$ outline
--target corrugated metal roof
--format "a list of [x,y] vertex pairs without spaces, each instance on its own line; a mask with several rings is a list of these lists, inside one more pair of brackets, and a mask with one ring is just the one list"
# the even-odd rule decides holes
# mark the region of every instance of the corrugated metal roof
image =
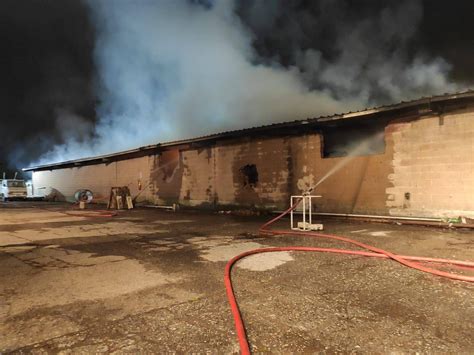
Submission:
[[330,115],[291,121],[276,123],[237,130],[225,131],[218,133],[186,139],[172,141],[145,146],[130,150],[98,156],[78,159],[42,165],[34,166],[21,169],[24,171],[49,170],[63,167],[78,166],[86,164],[107,162],[113,158],[124,157],[138,153],[163,148],[195,143],[235,137],[250,133],[262,131],[270,131],[277,128],[294,127],[305,125],[310,123],[315,124],[333,121],[351,119],[358,117],[369,116],[381,113],[393,111],[425,105],[469,98],[474,98],[474,90],[466,90],[466,91],[454,93],[448,93],[415,99],[408,101],[404,101],[394,104],[362,109],[358,111]]

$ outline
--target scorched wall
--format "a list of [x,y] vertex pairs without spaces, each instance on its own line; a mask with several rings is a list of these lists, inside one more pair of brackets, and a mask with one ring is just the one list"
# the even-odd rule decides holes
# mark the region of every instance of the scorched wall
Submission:
[[[322,135],[315,131],[309,131],[302,135],[253,138],[249,137],[218,141],[201,148],[175,148],[153,155],[101,164],[46,171],[37,171],[33,173],[34,188],[50,187],[56,189],[61,197],[70,200],[77,189],[87,188],[93,191],[97,199],[105,202],[111,186],[129,186],[133,196],[140,194],[138,200],[158,204],[178,203],[182,205],[224,209],[232,207],[250,207],[270,209],[284,209],[288,204],[290,195],[299,194],[317,182],[327,172],[345,158],[323,158],[321,153],[323,142]],[[318,211],[327,212],[408,216],[474,216],[474,123],[473,110],[466,110],[440,116],[432,116],[406,122],[388,124],[385,129],[385,151],[380,154],[354,157],[319,186],[315,192],[323,196],[318,202]]]

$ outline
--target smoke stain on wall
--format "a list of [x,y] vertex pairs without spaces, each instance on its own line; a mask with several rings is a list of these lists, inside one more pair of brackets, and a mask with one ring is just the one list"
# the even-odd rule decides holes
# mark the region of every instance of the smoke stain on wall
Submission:
[[365,181],[367,174],[369,161],[369,157],[365,157],[360,160],[362,160],[358,176],[353,177],[357,182],[356,186],[353,191],[354,191],[351,210],[354,211],[356,207],[359,203],[359,198],[361,195],[362,190],[364,181]]
[[[289,173],[287,169],[288,165],[288,150],[286,145],[282,143],[282,138],[265,137],[257,139],[249,139],[235,147],[236,153],[234,154],[232,167],[234,186],[234,199],[237,204],[261,208],[265,206],[272,206],[276,207],[282,205],[282,200],[286,200],[287,196],[287,184]],[[242,168],[248,165],[254,165],[257,173],[258,171],[258,181],[254,184],[245,184],[246,180],[242,175]]]
[[255,165],[256,169],[260,169],[260,161],[258,151],[258,143],[246,140],[238,149],[233,158],[232,167],[233,184],[234,188],[235,200],[236,204],[241,204],[245,203],[250,206],[253,207],[257,206],[261,204],[261,199],[258,192],[259,188],[258,184],[250,184],[246,183],[245,176],[243,172],[243,168],[248,165]]
[[163,151],[161,154],[153,156],[153,161],[152,168],[150,172],[150,184],[152,195],[155,199],[161,200],[167,203],[175,203],[179,201],[184,169],[184,165],[182,159],[182,155],[179,149],[172,149],[174,150]]
[[[217,207],[230,208],[237,206],[252,208],[281,209],[288,205],[289,194],[299,194],[333,172],[328,179],[323,181],[312,193],[323,196],[317,202],[318,211],[326,212],[388,215],[441,216],[451,213],[468,216],[472,215],[473,208],[471,196],[474,192],[471,182],[474,171],[472,162],[469,158],[474,151],[472,136],[473,128],[473,107],[466,107],[455,104],[456,109],[443,113],[444,121],[440,126],[438,115],[433,112],[419,116],[411,111],[390,120],[384,130],[385,150],[380,154],[344,157],[322,157],[322,134],[309,126],[303,132],[283,130],[271,134],[241,135],[237,138],[214,139],[193,145],[176,145],[174,149],[159,153],[152,149],[144,156],[122,159],[106,164],[102,163],[38,171],[33,174],[33,185],[54,187],[66,197],[72,196],[78,187],[91,189],[96,196],[107,194],[111,186],[130,186],[132,193],[137,193],[135,185],[140,172],[150,171],[153,193],[150,197],[150,203],[178,202],[186,206]],[[251,167],[258,175],[258,181],[243,177],[243,167]]]
[[212,146],[208,147],[191,148],[181,151],[183,166],[182,182],[180,194],[180,197],[184,205],[193,206],[212,207],[215,201],[214,168],[214,151]]

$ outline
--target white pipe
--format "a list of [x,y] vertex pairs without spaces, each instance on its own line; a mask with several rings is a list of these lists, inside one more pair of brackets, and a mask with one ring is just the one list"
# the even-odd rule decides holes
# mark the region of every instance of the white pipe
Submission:
[[[292,209],[291,208],[290,215],[290,224],[292,230],[293,228],[293,214],[294,210]],[[290,206],[293,207],[293,196],[291,196],[290,199]]]
[[312,222],[312,201],[311,196],[308,196],[309,204],[309,223],[311,226]]
[[370,218],[381,219],[404,220],[423,221],[438,222],[442,222],[442,219],[438,218],[415,217],[411,217],[401,216],[400,217],[394,216],[390,216],[370,215],[356,214],[334,213],[326,213],[320,212],[318,213],[314,213],[314,215],[327,216],[349,217]]
[[303,196],[302,204],[303,208],[303,230],[306,230],[306,208],[305,203],[306,197]]
[[142,207],[151,208],[156,208],[167,209],[171,210],[176,211],[177,207],[176,203],[171,206],[161,205],[145,205]]
[[[394,216],[367,215],[361,214],[354,214],[336,213],[332,213],[314,212],[313,215],[325,216],[344,217],[350,217],[369,218],[380,219],[403,220],[421,221],[434,222],[443,222],[443,220],[439,218],[416,217],[410,217],[402,216],[398,217]],[[281,213],[284,211],[272,211],[275,213]],[[302,214],[298,211],[295,211],[295,213]]]

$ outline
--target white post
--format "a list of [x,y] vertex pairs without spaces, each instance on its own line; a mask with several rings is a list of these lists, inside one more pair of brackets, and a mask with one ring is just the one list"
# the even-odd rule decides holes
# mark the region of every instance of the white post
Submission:
[[[294,210],[292,209],[291,208],[290,215],[290,228],[293,229],[293,214]],[[291,196],[290,199],[290,207],[293,207],[293,196]]]
[[[307,195],[291,195],[290,198],[290,208],[294,207],[294,198],[298,199],[298,203],[302,203],[302,216],[303,214],[302,222],[296,222],[296,228],[294,222],[294,216],[295,210],[291,208],[290,215],[290,228],[293,230],[305,230],[303,231],[312,230],[323,230],[322,224],[313,225],[312,220],[312,198],[318,198],[322,196],[318,195],[313,195],[315,196]],[[308,218],[306,215],[308,212]]]
[[312,196],[308,196],[309,202],[309,223],[311,226],[312,222]]
[[306,198],[307,197],[303,196],[303,202],[302,200],[303,204],[303,230],[306,230],[306,207],[305,202]]

